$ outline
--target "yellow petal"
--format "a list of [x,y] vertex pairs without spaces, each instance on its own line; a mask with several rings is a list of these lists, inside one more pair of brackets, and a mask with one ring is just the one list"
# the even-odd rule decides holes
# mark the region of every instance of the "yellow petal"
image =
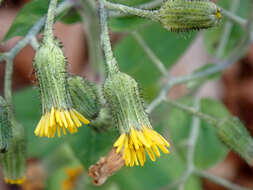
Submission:
[[88,124],[91,122],[84,117],[78,112],[74,109],[73,110],[74,114],[76,115],[79,120],[81,120],[84,124]]

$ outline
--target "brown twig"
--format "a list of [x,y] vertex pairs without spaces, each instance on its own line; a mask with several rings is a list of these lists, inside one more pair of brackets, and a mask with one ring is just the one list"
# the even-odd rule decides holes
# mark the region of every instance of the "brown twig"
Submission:
[[121,153],[116,153],[116,149],[114,147],[109,153],[107,156],[100,158],[100,159],[96,164],[89,167],[88,175],[92,178],[93,178],[93,184],[97,186],[103,185],[109,176],[110,176],[119,170],[123,167],[125,163]]

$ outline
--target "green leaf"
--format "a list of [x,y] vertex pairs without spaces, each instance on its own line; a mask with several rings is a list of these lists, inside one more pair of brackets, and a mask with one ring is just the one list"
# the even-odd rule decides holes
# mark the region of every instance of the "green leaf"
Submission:
[[61,17],[60,21],[64,23],[65,24],[74,24],[82,21],[82,20],[79,14],[76,10],[72,10],[69,12],[68,13],[68,9],[65,14],[63,14],[65,15]]
[[[128,73],[138,81],[140,85],[140,87],[144,89],[144,94],[148,94],[147,100],[150,100],[156,96],[158,89],[158,83],[160,79],[161,75],[160,73],[148,57],[142,48],[138,44],[136,40],[132,36],[128,36],[122,39],[121,39],[119,43],[115,45],[114,52],[120,67],[121,71]],[[179,58],[184,52],[194,38],[196,33],[194,33],[186,39],[176,33],[172,33],[162,28],[159,24],[155,23],[145,28],[140,29],[140,35],[143,37],[147,44],[152,50],[161,60],[167,68],[171,67]]]
[[78,132],[78,133],[68,136],[68,141],[74,152],[76,157],[78,158],[85,168],[88,168],[91,164],[95,164],[99,159],[101,157],[106,155],[110,150],[113,146],[114,139],[115,141],[117,137],[117,136],[113,131],[103,132],[100,133],[95,131],[91,127],[87,126],[83,126],[85,127],[80,128]]
[[[197,140],[194,157],[194,161],[196,166],[200,168],[208,168],[221,161],[226,157],[228,150],[219,139],[216,134],[216,128],[213,126],[211,126],[204,121],[201,121],[199,136]],[[168,126],[171,134],[172,142],[176,147],[179,153],[185,157],[186,153],[186,146],[190,132],[192,119],[191,115],[182,111],[178,109],[172,109],[169,114],[168,121]],[[201,109],[200,107],[201,112],[211,115],[217,118],[225,118],[229,116],[229,112],[227,110],[224,105],[215,100],[209,99],[202,99],[201,102]],[[194,102],[190,99],[185,99],[180,102],[188,106],[192,106]]]
[[45,156],[57,146],[62,141],[59,139],[49,139],[36,137],[34,133],[35,128],[40,119],[41,115],[41,106],[40,99],[38,91],[38,89],[31,88],[27,88],[14,94],[14,102],[16,110],[16,116],[18,121],[22,123],[25,129],[26,134],[27,142],[28,157],[38,157],[40,158]]
[[[2,42],[4,43],[8,40],[16,36],[25,36],[35,23],[37,23],[42,17],[46,15],[49,3],[49,0],[32,0],[32,1],[24,5],[20,12],[17,15],[8,31],[4,37]],[[61,19],[66,22],[72,22],[72,23],[77,19],[78,15],[74,15],[70,12],[69,18],[65,17],[69,10],[66,10],[60,14],[56,19],[57,20]],[[58,0],[58,4],[62,2],[64,0]]]
[[5,42],[13,37],[18,36],[25,36],[25,35],[29,30],[40,18],[46,14],[49,2],[49,0],[34,0],[30,2],[24,5],[24,6],[18,14],[14,20],[10,28],[7,33],[3,39],[3,42]]

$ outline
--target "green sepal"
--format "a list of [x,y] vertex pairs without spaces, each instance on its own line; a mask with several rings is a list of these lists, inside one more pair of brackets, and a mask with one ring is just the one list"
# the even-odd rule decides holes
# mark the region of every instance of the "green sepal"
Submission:
[[209,28],[217,25],[221,19],[221,10],[212,2],[208,0],[167,0],[161,7],[158,14],[159,20],[163,27],[171,31],[179,32],[183,32],[192,30],[196,30]]
[[104,96],[112,114],[115,124],[121,132],[129,132],[130,128],[133,127],[141,130],[143,126],[151,127],[148,117],[146,113],[143,105],[143,101],[140,94],[138,84],[133,78],[126,74],[121,72],[115,72],[117,73],[109,74],[104,84],[104,88],[103,90]]
[[4,153],[8,151],[11,137],[12,135],[11,124],[8,118],[8,110],[6,101],[0,96],[0,153]]
[[250,135],[248,131],[242,123],[238,118],[232,117],[234,118],[227,118],[221,121],[218,126],[218,130],[217,132],[218,136],[224,143],[226,145],[234,151],[238,153],[249,165],[253,165],[253,139]]

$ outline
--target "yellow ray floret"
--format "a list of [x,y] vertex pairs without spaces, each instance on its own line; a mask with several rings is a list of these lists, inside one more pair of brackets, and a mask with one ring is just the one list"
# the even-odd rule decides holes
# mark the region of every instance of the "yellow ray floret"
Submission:
[[145,127],[141,130],[135,129],[136,128],[131,128],[129,134],[125,133],[122,134],[117,140],[114,144],[114,147],[117,147],[116,151],[117,153],[122,152],[123,156],[123,158],[125,161],[126,166],[134,166],[134,164],[138,166],[140,165],[143,166],[146,160],[145,155],[145,149],[149,156],[152,161],[156,161],[156,157],[160,157],[160,153],[159,149],[163,151],[166,154],[170,153],[169,152],[168,148],[170,147],[169,143],[158,133],[152,129],[147,127]]
[[70,168],[65,170],[66,176],[67,174],[67,179],[63,181],[62,185],[62,189],[65,190],[73,190],[75,188],[76,184],[76,183],[78,179],[81,175],[83,172],[83,167],[78,167],[74,168]]
[[25,179],[25,177],[23,178],[17,179],[13,180],[13,179],[4,178],[4,181],[9,184],[13,184],[20,185],[24,183]]
[[56,130],[57,132],[58,137],[61,137],[61,130],[65,136],[66,134],[66,130],[68,130],[71,134],[77,132],[78,128],[82,126],[81,121],[85,124],[89,124],[90,122],[78,112],[74,109],[64,110],[55,109],[53,106],[50,111],[45,113],[41,118],[36,128],[35,133],[36,136],[44,137],[45,136],[49,138],[54,138],[55,136]]

